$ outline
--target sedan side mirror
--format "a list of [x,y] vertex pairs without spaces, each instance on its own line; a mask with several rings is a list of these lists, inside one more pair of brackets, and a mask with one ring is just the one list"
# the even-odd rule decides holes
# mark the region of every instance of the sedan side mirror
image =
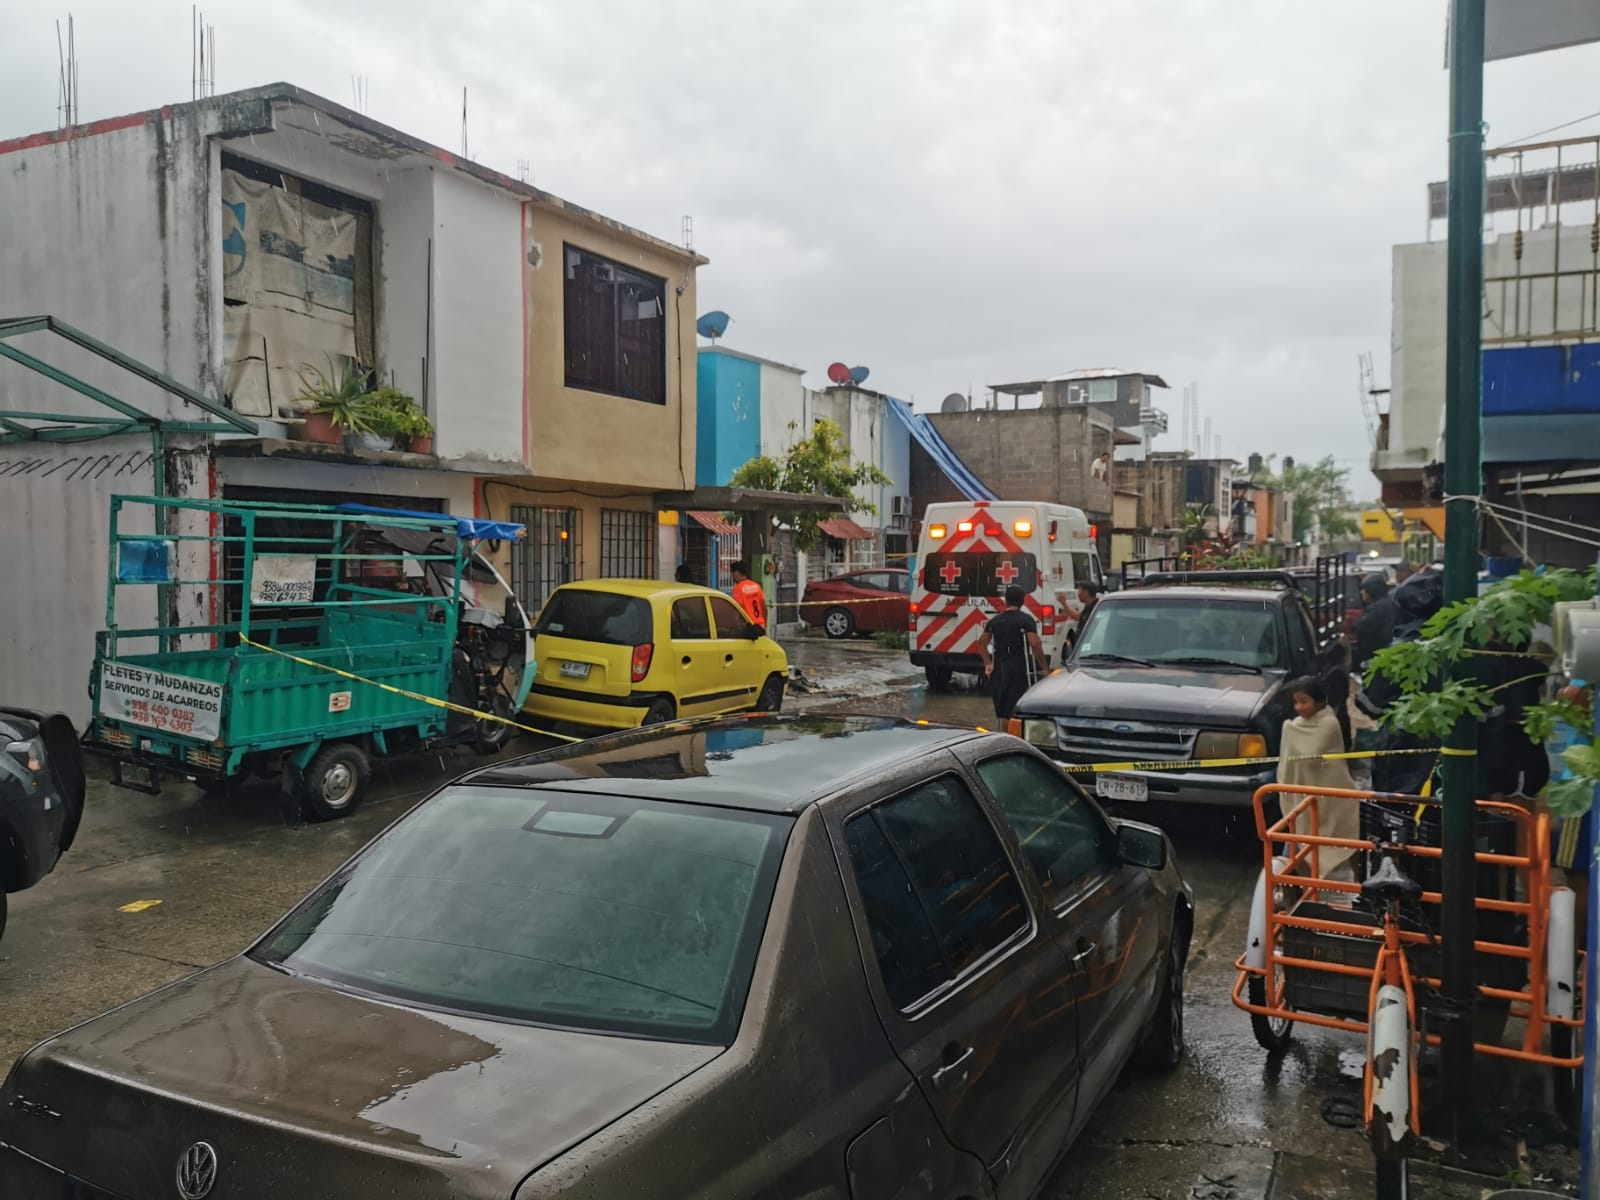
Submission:
[[766,631],[761,625],[751,624],[746,627],[746,635],[749,640],[753,641],[758,640],[766,635]]
[[1163,870],[1167,864],[1168,844],[1165,834],[1156,827],[1130,822],[1119,824],[1117,831],[1117,843],[1119,855],[1125,864],[1153,870]]

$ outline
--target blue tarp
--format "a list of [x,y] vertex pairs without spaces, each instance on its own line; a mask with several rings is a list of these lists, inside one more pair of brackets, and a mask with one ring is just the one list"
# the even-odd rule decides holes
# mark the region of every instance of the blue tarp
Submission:
[[468,540],[493,539],[506,540],[518,538],[525,532],[525,525],[513,522],[454,516],[433,512],[393,509],[345,502],[337,507],[342,511],[375,516],[403,518],[428,521],[440,525],[454,525],[458,536]]
[[998,501],[998,495],[980,480],[951,449],[925,415],[916,413],[904,402],[889,397],[889,408],[906,427],[910,435],[929,455],[940,469],[968,500]]

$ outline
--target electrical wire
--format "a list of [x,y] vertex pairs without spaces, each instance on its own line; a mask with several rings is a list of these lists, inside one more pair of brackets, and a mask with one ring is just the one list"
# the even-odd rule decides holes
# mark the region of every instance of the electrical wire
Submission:
[[1491,154],[1514,147],[1520,144],[1592,119],[1600,118],[1600,112],[1596,112],[1573,119],[1507,142],[1491,151]]

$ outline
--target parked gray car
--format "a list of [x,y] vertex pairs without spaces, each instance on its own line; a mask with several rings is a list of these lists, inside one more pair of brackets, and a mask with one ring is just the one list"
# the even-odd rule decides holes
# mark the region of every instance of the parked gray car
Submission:
[[10,1200],[282,1200],[364,1196],[682,1200],[686,1197],[1030,1197],[1133,1056],[1170,1068],[1183,1054],[1183,981],[1193,902],[1159,829],[1110,821],[1075,783],[1017,738],[875,718],[778,716],[666,724],[495,766],[451,783],[390,827],[244,954],[43,1042],[16,1063],[0,1097],[0,1195]]

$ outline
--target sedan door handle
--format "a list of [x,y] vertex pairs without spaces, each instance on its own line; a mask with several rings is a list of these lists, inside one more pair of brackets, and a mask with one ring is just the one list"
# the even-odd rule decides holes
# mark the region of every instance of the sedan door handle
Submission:
[[724,662],[730,664],[734,661],[734,656],[731,654],[726,654]]
[[1094,955],[1098,948],[1096,943],[1080,940],[1078,944],[1078,952],[1071,959],[1071,964],[1075,967],[1081,966]]
[[689,665],[693,662],[691,656],[687,655],[683,656],[681,661],[683,665]]
[[931,1083],[934,1090],[952,1090],[964,1086],[968,1080],[970,1072],[969,1060],[973,1057],[974,1049],[969,1046],[952,1057],[950,1053],[957,1048],[953,1044],[945,1050],[946,1062],[932,1073]]

